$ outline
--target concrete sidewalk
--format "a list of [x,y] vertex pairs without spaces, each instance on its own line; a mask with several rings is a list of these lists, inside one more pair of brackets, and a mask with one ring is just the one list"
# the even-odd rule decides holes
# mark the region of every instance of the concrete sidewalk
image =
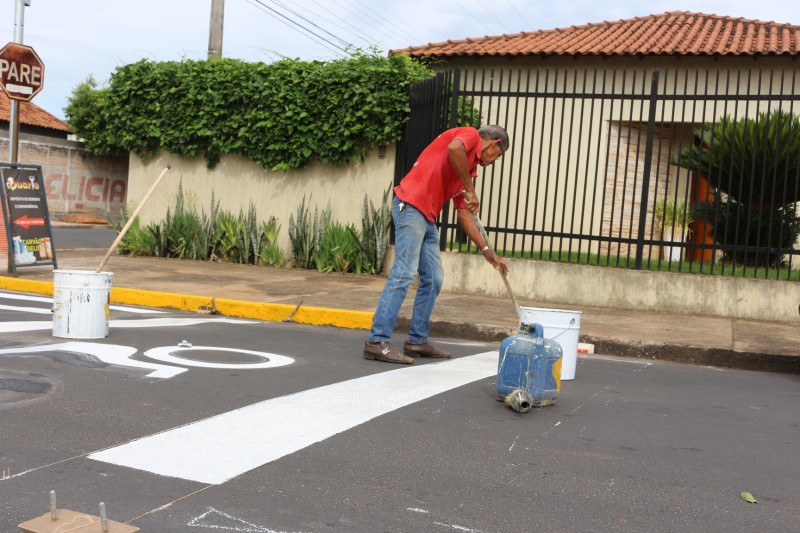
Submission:
[[[112,302],[157,307],[167,307],[191,311],[279,321],[291,318],[292,322],[368,329],[385,277],[318,273],[310,270],[271,268],[245,265],[112,255],[102,271],[112,273]],[[576,308],[541,302],[521,301],[522,307],[555,308],[581,312],[580,341],[593,344],[598,354],[677,361],[733,368],[800,374],[800,328],[795,324],[713,317],[670,314],[598,307]],[[459,294],[441,294],[432,317],[432,336],[499,341],[516,331],[519,321],[511,299]],[[0,290],[52,294],[54,273],[51,266],[20,268],[15,278],[7,274],[0,278]],[[96,271],[106,251],[95,249],[58,250],[59,270]],[[394,342],[402,342],[411,315],[412,291],[402,309]]]

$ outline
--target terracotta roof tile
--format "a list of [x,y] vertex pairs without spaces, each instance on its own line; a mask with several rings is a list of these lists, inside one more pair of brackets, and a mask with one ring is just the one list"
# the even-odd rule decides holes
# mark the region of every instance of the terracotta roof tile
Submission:
[[603,56],[650,55],[751,55],[797,55],[800,47],[800,26],[787,24],[680,11],[666,13],[609,22],[602,22],[549,30],[448,41],[393,50],[392,54],[406,54],[417,57],[562,55],[599,55]]
[[[68,131],[68,125],[64,122],[31,102],[21,101],[19,108],[20,125],[21,124],[56,130],[63,132]],[[10,122],[10,100],[3,90],[0,88],[0,121],[6,122]]]

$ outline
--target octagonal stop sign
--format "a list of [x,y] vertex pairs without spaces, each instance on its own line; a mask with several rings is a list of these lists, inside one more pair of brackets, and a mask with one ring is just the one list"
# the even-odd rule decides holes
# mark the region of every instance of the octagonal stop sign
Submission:
[[10,99],[29,101],[43,88],[44,74],[44,65],[33,48],[19,43],[11,42],[0,49],[0,85]]

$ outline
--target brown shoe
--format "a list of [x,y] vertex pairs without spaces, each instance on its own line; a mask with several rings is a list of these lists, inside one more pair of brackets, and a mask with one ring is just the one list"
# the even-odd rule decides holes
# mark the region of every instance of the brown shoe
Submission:
[[433,347],[430,343],[422,344],[417,344],[406,341],[404,344],[404,353],[409,356],[414,357],[443,358],[452,358],[451,354],[442,350]]
[[366,341],[363,354],[365,359],[373,360],[377,360],[390,363],[407,364],[413,364],[413,358],[404,355],[397,350],[391,343],[387,342],[373,343]]

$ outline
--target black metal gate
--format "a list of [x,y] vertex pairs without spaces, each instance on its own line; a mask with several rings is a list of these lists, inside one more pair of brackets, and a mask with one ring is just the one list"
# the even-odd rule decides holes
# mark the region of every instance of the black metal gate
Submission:
[[[411,115],[397,149],[395,184],[403,178],[426,145],[447,128],[467,124],[502,124],[511,136],[511,149],[501,161],[480,171],[476,184],[481,202],[481,217],[494,242],[494,248],[507,256],[622,268],[688,271],[717,274],[730,265],[733,276],[797,279],[800,253],[800,137],[796,127],[775,134],[788,152],[786,168],[773,168],[771,155],[757,144],[764,157],[727,173],[739,180],[713,185],[704,171],[688,170],[677,163],[677,157],[698,144],[705,133],[726,118],[752,127],[778,124],[776,112],[788,113],[800,122],[800,69],[656,70],[645,68],[613,69],[477,67],[449,70],[409,88]],[[441,250],[469,250],[448,203],[439,218]],[[736,236],[720,240],[711,228],[726,229],[727,219],[744,236],[757,221],[764,234],[748,240]],[[686,213],[666,220],[658,210],[673,205]],[[734,163],[755,150],[741,149],[729,156]],[[768,203],[771,209],[754,210],[752,197]],[[743,181],[751,191],[739,191],[734,184]],[[672,225],[689,229],[685,235],[671,230]],[[722,211],[725,206],[740,206],[739,211]],[[698,206],[706,205],[705,215],[698,217]],[[772,217],[766,224],[757,217]]]
[[411,168],[422,150],[441,133],[447,129],[450,123],[449,105],[453,74],[449,72],[443,72],[409,87],[410,116],[404,130],[403,136],[397,147],[394,182],[396,186]]

